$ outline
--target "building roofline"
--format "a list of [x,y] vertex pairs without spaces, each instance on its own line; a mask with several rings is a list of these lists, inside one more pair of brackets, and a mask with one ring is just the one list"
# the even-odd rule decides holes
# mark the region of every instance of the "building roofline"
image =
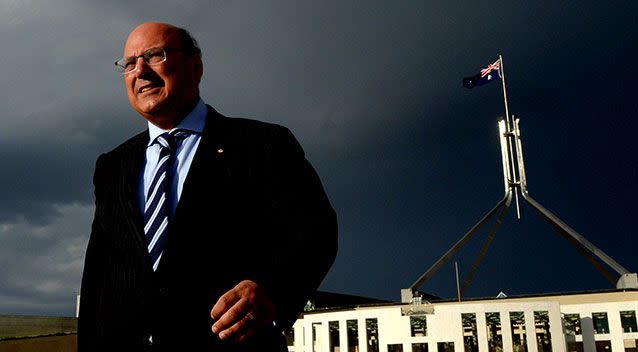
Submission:
[[[625,289],[614,289],[587,290],[581,291],[551,292],[547,293],[517,294],[519,295],[508,295],[505,297],[482,297],[468,298],[462,299],[462,302],[473,301],[498,300],[518,299],[525,298],[543,297],[560,296],[570,296],[588,294],[602,294],[606,293],[627,292],[638,292],[638,289],[625,288]],[[428,301],[431,303],[447,303],[458,302],[458,299],[442,299],[440,300],[434,300]]]
[[[617,293],[628,292],[638,292],[638,289],[604,289],[596,290],[574,291],[561,292],[543,293],[527,294],[513,295],[501,298],[493,297],[480,297],[463,299],[460,303],[469,302],[494,301],[503,301],[528,298],[545,297],[550,297],[555,296],[559,297],[564,296],[589,295],[596,294]],[[357,304],[357,305],[334,307],[327,307],[317,308],[311,311],[306,311],[301,314],[300,318],[307,314],[307,315],[351,310],[356,310],[362,308],[379,308],[396,306],[396,307],[409,305],[409,303],[403,303],[396,301],[392,302]],[[460,302],[456,299],[439,299],[437,300],[422,301],[426,304],[429,303],[433,304],[458,303]]]

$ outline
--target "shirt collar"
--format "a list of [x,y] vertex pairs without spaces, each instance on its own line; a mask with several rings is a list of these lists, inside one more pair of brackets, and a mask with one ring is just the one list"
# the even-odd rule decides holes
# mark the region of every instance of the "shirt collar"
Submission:
[[148,146],[152,145],[156,138],[160,135],[166,132],[170,132],[178,129],[181,130],[186,130],[192,133],[201,134],[204,128],[207,116],[208,110],[201,97],[193,109],[175,128],[168,130],[161,129],[149,121],[147,122],[149,131],[149,139]]

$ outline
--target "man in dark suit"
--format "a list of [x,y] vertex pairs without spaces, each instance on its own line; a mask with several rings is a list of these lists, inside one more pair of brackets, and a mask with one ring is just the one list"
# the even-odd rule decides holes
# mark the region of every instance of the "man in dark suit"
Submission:
[[200,50],[195,40],[183,29],[161,23],[144,23],[131,32],[124,49],[124,58],[115,63],[123,73],[129,100],[133,108],[148,121],[148,129],[98,158],[94,177],[96,209],[86,256],[82,282],[78,332],[78,351],[125,350],[177,351],[287,351],[281,331],[291,326],[301,311],[310,294],[316,289],[333,263],[337,248],[337,230],[336,217],[317,175],[290,131],[282,126],[244,119],[224,117],[202,101],[198,93],[203,70]]

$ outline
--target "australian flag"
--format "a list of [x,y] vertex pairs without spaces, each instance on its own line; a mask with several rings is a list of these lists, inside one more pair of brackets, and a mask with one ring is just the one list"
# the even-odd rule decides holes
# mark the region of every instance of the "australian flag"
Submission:
[[463,86],[470,89],[476,86],[480,86],[499,79],[501,78],[500,71],[500,59],[493,63],[489,65],[485,68],[480,71],[480,73],[474,76],[468,77],[463,78]]

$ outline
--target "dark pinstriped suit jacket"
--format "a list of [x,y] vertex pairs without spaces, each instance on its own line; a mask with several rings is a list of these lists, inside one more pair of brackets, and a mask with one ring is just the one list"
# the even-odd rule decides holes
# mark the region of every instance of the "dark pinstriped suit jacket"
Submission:
[[[79,352],[104,350],[211,351],[249,350],[262,351],[286,351],[280,329],[291,325],[302,310],[307,298],[318,286],[334,261],[337,248],[337,228],[336,217],[318,177],[292,134],[285,127],[244,119],[224,117],[209,107],[208,121],[186,179],[161,262],[156,272],[152,270],[145,242],[138,198],[138,188],[149,131],[137,135],[97,160],[94,177],[96,209],[86,256],[82,281],[78,339]],[[246,278],[261,284],[275,303],[279,328],[267,329],[244,346],[232,346],[218,340],[211,332],[210,309],[222,294]],[[154,342],[149,346],[149,335]]]

